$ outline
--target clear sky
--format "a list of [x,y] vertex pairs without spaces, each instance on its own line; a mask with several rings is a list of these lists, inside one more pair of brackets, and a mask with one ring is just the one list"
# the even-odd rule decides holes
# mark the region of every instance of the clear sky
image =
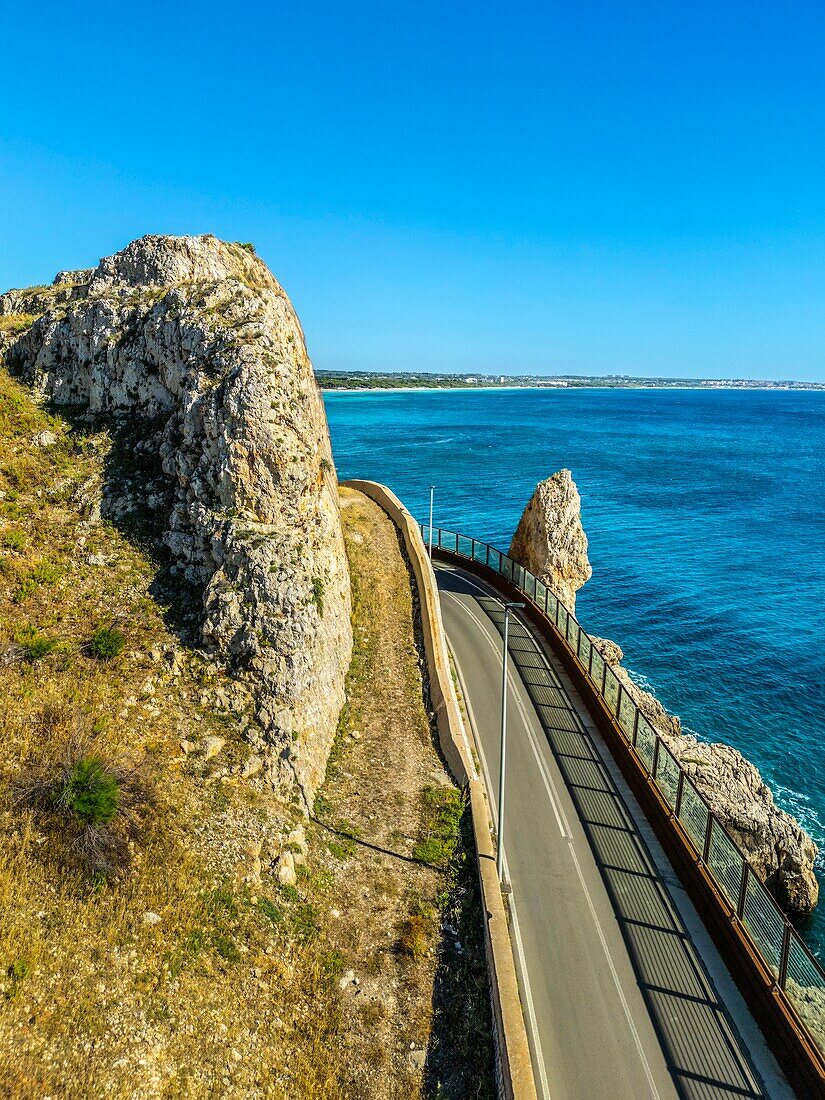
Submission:
[[90,265],[144,232],[206,232],[254,243],[297,305],[316,367],[341,368],[771,377],[825,380],[825,8],[819,0],[537,2],[289,3],[41,3],[4,5],[0,98],[0,288],[50,281],[59,268]]

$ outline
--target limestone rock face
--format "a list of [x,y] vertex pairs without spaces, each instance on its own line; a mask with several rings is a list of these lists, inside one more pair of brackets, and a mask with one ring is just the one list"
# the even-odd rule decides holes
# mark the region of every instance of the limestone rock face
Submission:
[[581,523],[581,500],[570,470],[563,469],[538,484],[520,520],[509,550],[509,556],[536,575],[562,602],[571,612],[575,612],[575,598],[577,590],[591,577],[592,571],[587,554],[588,542]]
[[60,272],[54,286],[0,295],[0,314],[37,314],[31,329],[6,341],[6,365],[45,398],[106,419],[130,438],[136,463],[156,461],[156,477],[139,474],[104,501],[104,517],[125,522],[139,498],[159,519],[159,531],[177,575],[202,590],[201,641],[232,673],[250,682],[257,702],[258,736],[273,781],[296,779],[309,799],[322,778],[344,695],[344,678],[351,654],[350,588],[326,418],[297,316],[281,287],[262,261],[244,247],[210,237],[148,236],[135,241],[91,270]]
[[683,732],[679,718],[668,713],[655,696],[639,687],[620,663],[623,657],[622,651],[615,643],[605,639],[593,638],[594,643],[640,710],[655,729],[747,857],[750,864],[787,912],[800,916],[808,915],[817,904],[819,888],[814,869],[818,847],[793,817],[776,806],[772,793],[756,768],[735,749],[725,744],[704,742]]

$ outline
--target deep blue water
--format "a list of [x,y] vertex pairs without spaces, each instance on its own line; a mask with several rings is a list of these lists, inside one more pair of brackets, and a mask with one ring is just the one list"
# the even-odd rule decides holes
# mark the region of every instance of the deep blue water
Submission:
[[[537,482],[563,466],[571,469],[580,491],[594,577],[578,594],[577,615],[589,632],[615,639],[625,651],[625,664],[644,680],[693,733],[731,743],[759,767],[781,806],[796,815],[825,850],[825,663],[821,624],[825,585],[825,392],[571,390],[445,391],[326,394],[326,404],[339,476],[372,478],[387,483],[419,518],[426,520],[429,484],[436,484],[435,524],[470,534],[506,550],[519,516]],[[822,906],[807,934],[812,945],[825,956],[825,881]]]

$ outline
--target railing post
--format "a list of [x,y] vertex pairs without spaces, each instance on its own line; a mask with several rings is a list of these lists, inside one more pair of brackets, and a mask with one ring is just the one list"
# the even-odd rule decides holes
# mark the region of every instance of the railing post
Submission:
[[702,862],[707,865],[710,847],[713,821],[713,816],[709,809],[707,811],[707,822],[702,853]]
[[657,776],[659,755],[661,741],[657,734],[654,744],[654,750],[650,776],[655,780]]
[[489,569],[490,565],[490,548],[489,544],[485,544],[486,548],[485,559],[485,564]]
[[747,894],[747,889],[750,871],[750,866],[747,860],[743,860],[743,869],[739,897],[737,902],[736,911],[737,919],[741,921],[743,917]]
[[[678,818],[680,814],[684,785],[685,775],[680,766],[675,802],[675,816]],[[636,726],[638,723],[638,709],[637,712],[637,721]],[[634,729],[634,737],[635,735],[635,727]]]
[[603,699],[605,697],[606,677],[608,668],[606,660],[603,663],[603,672],[601,684],[600,689],[600,693]]
[[780,989],[784,990],[786,984],[791,933],[791,926],[787,919],[784,927],[782,947],[779,964],[778,984]]
[[[638,707],[635,708],[633,728],[631,738],[632,745],[635,747],[637,743],[638,729],[640,715],[640,711]],[[680,779],[684,776],[680,769]]]
[[616,704],[616,709],[615,713],[618,724],[621,726],[621,707],[623,691],[623,686],[617,676],[618,690]]

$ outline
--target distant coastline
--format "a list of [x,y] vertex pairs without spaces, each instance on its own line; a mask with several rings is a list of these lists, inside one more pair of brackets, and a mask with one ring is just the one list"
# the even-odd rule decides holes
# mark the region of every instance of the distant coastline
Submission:
[[372,391],[400,392],[450,390],[455,391],[475,391],[531,389],[552,391],[590,389],[702,390],[758,390],[792,392],[808,391],[825,392],[825,383],[786,380],[644,378],[625,376],[588,377],[584,376],[567,376],[548,378],[536,376],[519,376],[449,375],[426,373],[398,373],[343,372],[316,370],[316,378],[323,392],[359,393]]

